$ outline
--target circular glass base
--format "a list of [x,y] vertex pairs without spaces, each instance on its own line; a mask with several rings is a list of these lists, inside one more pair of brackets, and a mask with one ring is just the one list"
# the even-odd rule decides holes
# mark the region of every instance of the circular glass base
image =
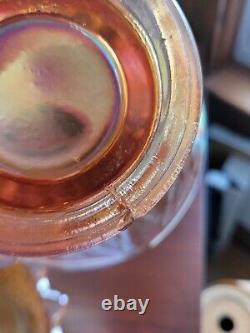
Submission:
[[[206,112],[203,110],[198,135],[194,144],[192,152],[184,168],[171,188],[159,203],[145,216],[137,220],[128,228],[114,237],[90,248],[63,256],[53,256],[46,258],[39,258],[39,263],[48,267],[72,271],[76,271],[98,269],[120,263],[133,257],[139,254],[145,250],[156,246],[170,234],[174,230],[184,217],[194,200],[198,192],[203,175],[205,166],[207,149],[206,118]],[[34,259],[25,259],[25,263],[34,263]]]
[[124,111],[121,101],[124,97],[125,88],[122,70],[112,50],[101,37],[68,20],[54,16],[34,14],[14,18],[3,22],[0,27],[1,54],[0,59],[1,74],[0,79],[1,118],[0,127],[0,170],[10,175],[36,180],[47,179],[51,180],[68,177],[98,160],[113,144],[121,123]]

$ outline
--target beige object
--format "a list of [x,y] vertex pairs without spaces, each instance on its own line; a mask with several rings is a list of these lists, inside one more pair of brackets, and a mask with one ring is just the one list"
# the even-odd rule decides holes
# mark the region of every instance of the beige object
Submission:
[[201,333],[221,333],[225,332],[242,333],[250,333],[250,282],[244,281],[225,281],[227,282],[212,286],[205,290],[202,295],[202,312]]

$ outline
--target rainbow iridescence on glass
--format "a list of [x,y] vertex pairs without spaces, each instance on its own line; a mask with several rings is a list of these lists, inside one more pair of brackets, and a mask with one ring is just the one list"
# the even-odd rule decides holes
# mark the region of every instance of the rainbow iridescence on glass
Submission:
[[0,62],[0,98],[1,102],[0,123],[0,161],[9,171],[27,174],[42,178],[51,170],[50,177],[58,176],[57,167],[67,166],[76,161],[84,161],[85,165],[96,159],[101,154],[112,144],[126,110],[121,107],[121,101],[126,93],[126,89],[121,68],[110,47],[105,43],[103,39],[89,32],[78,25],[62,19],[39,15],[18,18],[5,23],[0,30],[0,43],[1,47]]
[[151,56],[140,34],[126,17],[126,15],[110,2],[105,0],[45,0],[41,1],[27,0],[2,0],[0,4],[0,142],[0,205],[17,209],[45,211],[58,211],[82,202],[102,191],[131,168],[137,160],[141,158],[150,139],[157,116],[155,78],[152,68]]

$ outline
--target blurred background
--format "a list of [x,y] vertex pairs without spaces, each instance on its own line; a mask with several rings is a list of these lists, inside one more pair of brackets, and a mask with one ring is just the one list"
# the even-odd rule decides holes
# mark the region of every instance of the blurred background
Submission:
[[207,245],[207,271],[206,278],[209,283],[222,278],[250,279],[250,0],[211,0],[207,1],[199,0],[179,0],[180,5],[184,11],[192,27],[200,52],[203,66],[205,93],[205,103],[207,110],[209,122],[209,154],[208,169],[206,173],[206,182],[208,186],[208,220],[206,237]]

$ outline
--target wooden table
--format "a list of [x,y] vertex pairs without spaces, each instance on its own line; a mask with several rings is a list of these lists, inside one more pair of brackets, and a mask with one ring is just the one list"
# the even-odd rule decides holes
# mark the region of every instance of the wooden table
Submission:
[[[74,273],[68,273],[52,272],[52,282],[61,290],[67,292],[70,296],[70,305],[64,323],[65,333],[199,333],[199,300],[203,276],[203,227],[204,223],[203,208],[203,198],[200,193],[190,210],[180,225],[157,249],[150,250],[139,257],[123,264],[96,272]],[[141,316],[133,312],[106,312],[101,309],[101,301],[106,298],[113,298],[115,294],[125,299],[132,298],[150,298],[150,304],[145,315]]]

